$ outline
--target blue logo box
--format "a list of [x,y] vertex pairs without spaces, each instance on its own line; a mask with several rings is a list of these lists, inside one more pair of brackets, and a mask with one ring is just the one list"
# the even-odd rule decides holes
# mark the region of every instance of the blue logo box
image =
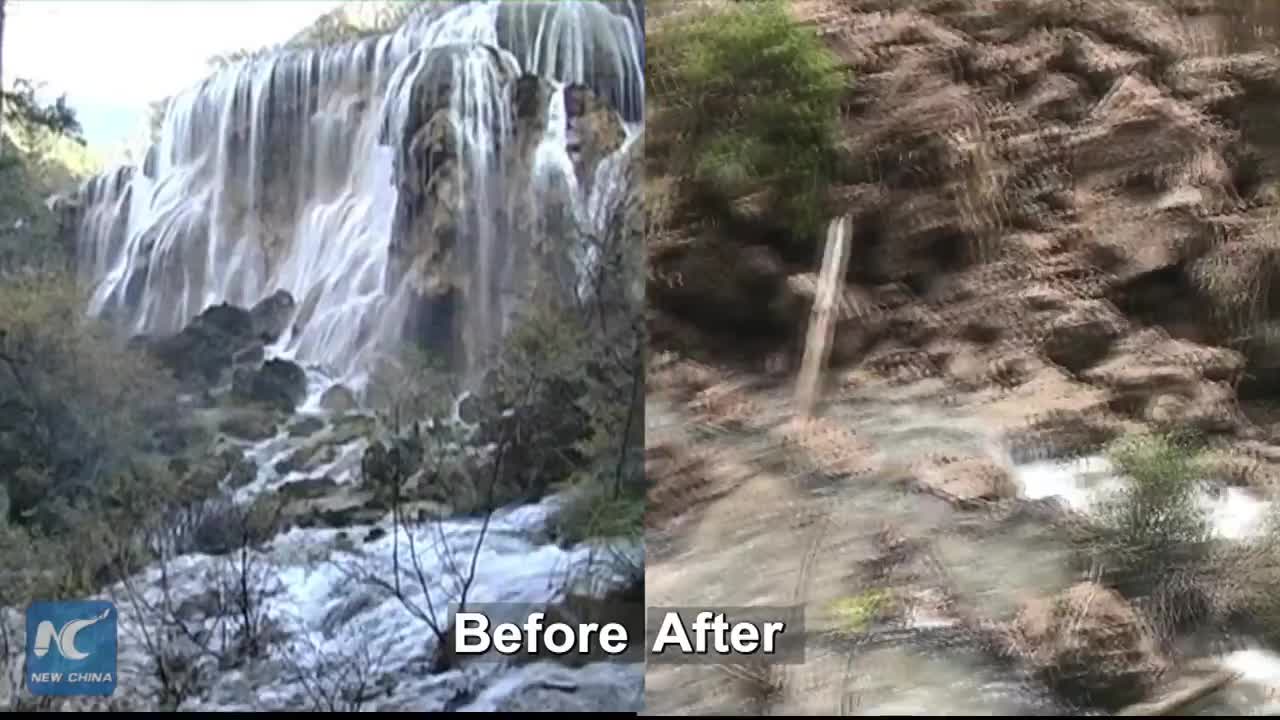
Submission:
[[26,613],[26,679],[29,691],[35,695],[72,696],[105,696],[114,693],[117,683],[117,613],[113,603],[106,601],[70,601],[66,602],[33,602]]

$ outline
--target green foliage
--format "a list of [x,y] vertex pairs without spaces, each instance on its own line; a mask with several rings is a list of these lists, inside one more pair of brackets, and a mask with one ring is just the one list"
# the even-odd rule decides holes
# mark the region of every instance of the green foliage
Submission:
[[1141,599],[1160,633],[1167,634],[1214,613],[1221,578],[1213,560],[1217,546],[1208,518],[1200,502],[1204,473],[1196,445],[1184,438],[1165,434],[1122,437],[1107,452],[1117,471],[1128,479],[1127,485],[1101,503],[1088,551],[1091,566],[1104,581],[1126,596]]
[[557,536],[564,542],[577,543],[592,538],[629,538],[637,540],[642,539],[646,500],[644,495],[637,493],[615,493],[610,485],[585,478],[580,480],[568,497],[568,501],[556,519]]
[[[726,204],[763,190],[771,190],[764,216],[785,226],[794,236],[812,236],[821,228],[823,198],[833,172],[839,104],[846,82],[835,57],[811,31],[793,23],[782,0],[761,0],[736,4],[722,11],[673,20],[670,30],[650,35],[648,53],[653,96],[674,118],[672,154],[676,173],[693,177],[712,197]],[[679,149],[696,148],[685,161],[678,158]]]
[[134,470],[152,440],[151,429],[166,427],[172,419],[174,390],[160,370],[139,352],[118,346],[107,329],[83,317],[84,300],[69,279],[59,274],[34,273],[13,276],[0,282],[0,307],[6,308],[0,326],[0,458],[0,474],[9,496],[11,520],[29,522],[52,532],[66,527],[53,503],[63,500],[74,505],[92,505],[101,500],[99,490],[113,474]]
[[1112,447],[1108,455],[1118,471],[1131,481],[1102,505],[1100,515],[1112,531],[1111,537],[1120,552],[1156,561],[1174,549],[1207,542],[1210,537],[1210,526],[1199,503],[1203,473],[1197,462],[1197,452],[1187,441],[1167,436],[1127,436]]
[[0,141],[0,274],[22,267],[66,267],[67,251],[59,242],[59,218],[46,204],[52,194],[71,190],[80,180],[97,170],[97,164],[85,147],[75,115],[61,98],[48,105],[40,103],[36,96],[37,85],[18,79],[10,92],[4,92],[4,121]]
[[883,616],[892,607],[892,596],[886,589],[869,589],[856,595],[841,598],[833,601],[829,607],[829,611],[837,623],[837,631],[843,633],[861,633]]

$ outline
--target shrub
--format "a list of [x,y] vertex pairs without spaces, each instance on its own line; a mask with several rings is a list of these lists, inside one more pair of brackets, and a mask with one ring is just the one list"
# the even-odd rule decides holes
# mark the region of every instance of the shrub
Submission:
[[1205,615],[1214,603],[1214,540],[1211,526],[1200,502],[1204,474],[1195,442],[1182,437],[1167,435],[1127,436],[1115,442],[1107,452],[1117,471],[1129,479],[1125,487],[1104,500],[1098,510],[1098,526],[1090,549],[1091,561],[1107,582],[1128,597],[1141,599],[1146,603],[1153,618],[1165,633]]
[[[835,57],[812,31],[793,22],[781,0],[759,0],[711,13],[692,13],[671,21],[669,29],[649,35],[648,55],[653,99],[671,116],[672,172],[690,177],[724,211],[733,201],[767,189],[772,193],[762,214],[798,237],[814,236],[823,221],[824,195],[834,170],[836,130],[845,78]],[[696,148],[685,160],[677,149]]]

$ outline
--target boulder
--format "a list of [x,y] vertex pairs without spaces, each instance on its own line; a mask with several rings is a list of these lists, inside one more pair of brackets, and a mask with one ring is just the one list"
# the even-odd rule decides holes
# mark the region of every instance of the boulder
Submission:
[[238,369],[233,378],[232,395],[242,400],[269,406],[290,413],[306,398],[307,378],[302,368],[292,361],[277,358],[269,360],[256,370],[245,368]]
[[322,497],[336,491],[339,487],[337,482],[326,476],[322,476],[284,483],[279,489],[279,494],[288,499],[312,499]]
[[1012,498],[1017,495],[1018,488],[1008,471],[989,459],[976,456],[959,456],[935,455],[915,464],[912,472],[927,490],[961,506]]
[[217,425],[218,431],[233,438],[254,442],[266,439],[275,435],[280,418],[272,411],[260,408],[231,408],[223,411]]
[[355,395],[350,389],[341,384],[336,384],[325,390],[320,400],[321,407],[332,412],[348,412],[356,409],[358,405]]
[[179,380],[215,385],[221,381],[224,373],[233,366],[236,356],[256,343],[253,320],[247,310],[225,303],[209,307],[177,334],[161,338],[137,337],[133,342],[145,348],[163,364],[170,368]]
[[1147,623],[1117,592],[1094,583],[1082,581],[1053,597],[1036,600],[1026,605],[1014,621],[1010,634],[1014,654],[1024,660],[1047,683],[1069,701],[1082,705],[1114,709],[1139,701],[1158,683],[1168,666]]
[[1048,327],[1043,349],[1048,358],[1070,372],[1079,372],[1092,366],[1107,356],[1115,340],[1124,332],[1125,320],[1110,304],[1100,301],[1086,301],[1078,304],[1062,315],[1055,317]]
[[277,473],[283,475],[296,471],[310,471],[332,461],[336,458],[337,449],[335,445],[321,440],[299,448],[292,453],[285,459],[277,462],[274,467]]
[[308,416],[299,419],[291,424],[288,429],[288,434],[294,438],[305,438],[313,435],[325,428],[325,423],[323,419],[313,416]]
[[291,294],[284,290],[277,290],[276,292],[254,305],[249,311],[252,324],[253,335],[259,340],[265,343],[272,343],[281,336],[288,327],[296,308],[296,303]]

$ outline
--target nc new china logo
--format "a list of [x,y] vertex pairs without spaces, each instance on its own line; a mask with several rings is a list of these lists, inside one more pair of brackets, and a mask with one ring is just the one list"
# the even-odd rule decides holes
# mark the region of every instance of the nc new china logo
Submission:
[[117,614],[114,605],[107,601],[75,601],[71,602],[35,602],[28,608],[26,622],[26,679],[29,690],[36,695],[111,695],[116,687],[117,643]]

